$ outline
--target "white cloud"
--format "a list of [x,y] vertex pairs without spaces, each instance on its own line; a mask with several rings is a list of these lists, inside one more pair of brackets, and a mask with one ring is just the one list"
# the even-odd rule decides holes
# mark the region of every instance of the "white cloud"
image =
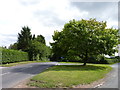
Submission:
[[[86,18],[92,16],[89,12],[81,9],[76,8],[78,7],[73,6],[69,0],[51,0],[53,1],[45,0],[1,0],[0,3],[0,12],[1,10],[0,19],[0,38],[2,39],[0,42],[0,46],[8,46],[12,43],[16,42],[17,38],[17,35],[20,31],[22,26],[29,26],[31,29],[32,34],[36,34],[37,35],[41,34],[46,37],[45,38],[47,42],[47,45],[49,45],[49,42],[52,41],[52,35],[55,29],[56,30],[60,30],[62,29],[64,24],[69,21],[69,20],[74,19],[80,20],[82,18]],[[114,24],[115,25],[116,25],[116,21],[112,22],[108,22],[111,24],[109,24],[110,26]],[[12,38],[11,36],[12,34]]]

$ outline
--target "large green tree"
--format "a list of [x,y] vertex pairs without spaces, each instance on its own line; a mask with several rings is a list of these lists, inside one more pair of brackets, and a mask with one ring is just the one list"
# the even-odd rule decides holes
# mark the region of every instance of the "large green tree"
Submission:
[[85,66],[87,61],[89,57],[93,56],[102,55],[111,55],[116,52],[115,48],[118,43],[118,31],[117,29],[109,28],[105,28],[107,27],[106,22],[101,21],[96,21],[96,19],[83,20],[85,19],[79,20],[77,21],[73,19],[74,20],[72,20],[65,24],[63,30],[61,32],[57,31],[54,32],[53,38],[54,42],[52,43],[51,44],[53,50],[52,50],[54,54],[53,55],[54,57],[58,59],[58,58],[63,57],[69,58],[70,57],[76,56],[82,59],[84,63]]
[[23,26],[25,27],[22,27],[21,33],[18,33],[18,39],[17,43],[19,44],[17,44],[18,50],[20,50],[28,52],[31,42],[32,38],[32,36],[30,28],[27,26]]

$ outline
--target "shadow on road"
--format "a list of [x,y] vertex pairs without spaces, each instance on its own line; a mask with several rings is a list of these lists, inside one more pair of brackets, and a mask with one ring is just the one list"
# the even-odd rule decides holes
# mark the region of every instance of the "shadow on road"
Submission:
[[49,67],[54,66],[52,65],[31,65],[33,66],[24,67],[14,68],[10,71],[14,73],[18,73],[31,74],[37,74]]

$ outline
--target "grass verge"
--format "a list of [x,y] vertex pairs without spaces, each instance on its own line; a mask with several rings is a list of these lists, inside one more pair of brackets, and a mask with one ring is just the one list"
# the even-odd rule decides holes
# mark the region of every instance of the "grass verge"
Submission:
[[68,87],[70,88],[77,85],[84,84],[89,84],[95,81],[103,78],[108,72],[112,70],[112,68],[110,66],[106,65],[100,65],[96,64],[98,65],[89,65],[85,66],[79,65],[64,65],[56,66],[52,67],[45,71],[33,77],[27,85],[32,86],[43,88],[64,88]]
[[7,67],[15,66],[23,64],[35,63],[42,62],[51,62],[49,61],[26,61],[22,62],[19,62],[6,64],[1,64],[0,66]]
[[84,63],[76,62],[58,62],[61,63],[65,63],[76,64],[82,64]]

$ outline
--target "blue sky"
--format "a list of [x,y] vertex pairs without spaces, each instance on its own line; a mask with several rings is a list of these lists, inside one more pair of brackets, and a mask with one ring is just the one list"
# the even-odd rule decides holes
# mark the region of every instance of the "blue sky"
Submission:
[[74,19],[79,20],[84,19],[95,18],[100,21],[107,21],[108,28],[112,27],[117,28],[118,26],[118,3],[116,2],[82,2],[66,0],[51,0],[51,3],[50,0],[1,0],[0,3],[0,46],[7,46],[7,47],[11,44],[15,43],[17,40],[17,36],[23,26],[27,26],[31,28],[31,30],[32,34],[36,34],[37,35],[41,34],[45,37],[47,45],[49,45],[49,42],[52,42],[52,36],[55,30],[59,30],[58,31],[62,30],[63,27],[65,23],[66,23],[70,20]]

